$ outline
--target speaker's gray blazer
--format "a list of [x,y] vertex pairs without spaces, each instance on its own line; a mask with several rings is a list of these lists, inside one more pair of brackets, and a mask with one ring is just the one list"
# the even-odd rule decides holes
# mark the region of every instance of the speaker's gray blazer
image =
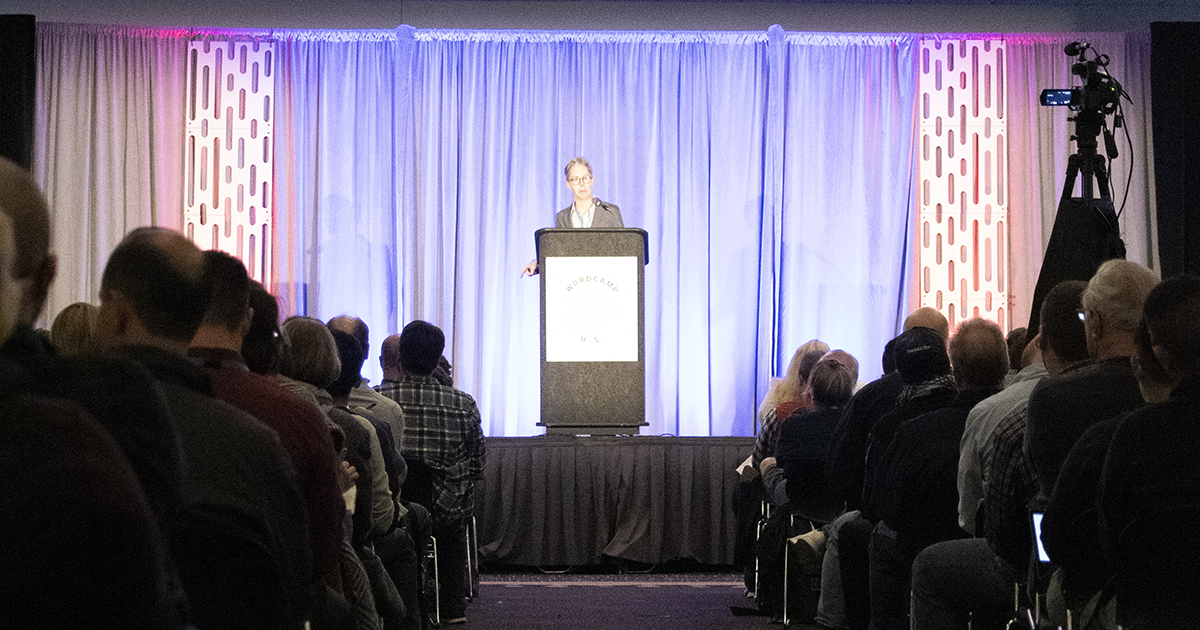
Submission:
[[[595,207],[591,228],[624,228],[623,221],[618,205],[603,202]],[[556,228],[572,228],[571,213],[573,206],[569,206],[556,214]]]

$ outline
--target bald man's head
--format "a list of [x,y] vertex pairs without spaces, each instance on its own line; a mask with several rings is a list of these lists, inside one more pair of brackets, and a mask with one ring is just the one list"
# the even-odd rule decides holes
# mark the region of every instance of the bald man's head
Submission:
[[949,323],[945,316],[935,309],[931,307],[922,307],[911,313],[905,321],[904,326],[904,332],[916,327],[924,327],[932,329],[945,341],[949,338]]
[[10,160],[0,157],[0,211],[7,215],[12,235],[12,278],[26,281],[20,291],[20,311],[17,317],[18,323],[32,325],[42,310],[50,284],[53,280],[56,266],[55,259],[49,252],[50,240],[49,212],[46,200],[28,172]]
[[101,311],[113,295],[119,294],[130,306],[138,321],[153,336],[175,342],[187,343],[192,339],[205,313],[209,297],[208,285],[204,275],[204,255],[198,247],[180,233],[161,228],[139,228],[129,233],[112,253],[106,265],[101,282]]
[[381,348],[380,361],[384,380],[399,380],[402,371],[400,367],[399,357],[400,353],[400,343],[401,335],[397,334],[389,335],[383,342]]
[[369,329],[365,322],[359,318],[348,315],[340,315],[333,318],[327,322],[327,327],[332,331],[336,330],[350,334],[359,342],[361,350],[364,356],[368,356],[370,347],[369,338]]

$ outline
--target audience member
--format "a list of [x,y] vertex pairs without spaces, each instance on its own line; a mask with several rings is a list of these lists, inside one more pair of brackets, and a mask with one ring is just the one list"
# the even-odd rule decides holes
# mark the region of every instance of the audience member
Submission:
[[1022,361],[1025,349],[1029,344],[1031,340],[1027,339],[1027,330],[1024,326],[1010,331],[1006,337],[1006,342],[1009,359],[1010,368],[1005,383],[1006,387],[1018,374],[1023,367],[1025,367]]
[[[340,372],[337,378],[325,388],[335,408],[348,414],[375,437],[371,444],[373,460],[378,449],[379,461],[373,462],[375,470],[383,476],[387,486],[373,488],[373,509],[372,528],[366,539],[353,547],[369,577],[376,607],[386,630],[419,626],[419,616],[410,620],[406,600],[415,598],[415,592],[409,594],[409,598],[402,597],[397,587],[396,578],[405,578],[408,571],[416,572],[416,562],[411,541],[399,526],[404,509],[396,499],[404,464],[402,458],[395,452],[388,425],[374,417],[364,408],[351,405],[349,398],[354,387],[361,382],[361,367],[364,361],[363,347],[369,347],[351,334],[334,328],[332,333],[340,360]],[[399,552],[403,546],[410,558],[403,558],[389,552]]]
[[1023,367],[1021,363],[1022,356],[1026,347],[1030,340],[1026,338],[1027,334],[1027,330],[1024,326],[1010,330],[1006,338],[1006,342],[1009,358],[1010,370],[1014,371],[1018,371]]
[[1044,500],[1053,487],[1063,460],[1080,435],[1096,421],[1116,416],[1144,404],[1129,360],[1136,350],[1134,340],[1146,297],[1158,282],[1157,274],[1142,265],[1124,260],[1110,260],[1101,265],[1081,296],[1082,312],[1090,362],[1079,365],[1041,383],[1031,394],[1024,449],[1036,483],[1039,497]]
[[[776,614],[782,613],[784,594],[782,586],[785,554],[802,565],[811,562],[818,568],[822,560],[823,532],[815,528],[828,524],[843,511],[844,503],[834,496],[824,478],[824,462],[828,449],[828,439],[843,407],[852,394],[855,382],[853,372],[844,362],[853,362],[845,352],[825,354],[811,371],[808,386],[814,407],[810,409],[797,409],[782,422],[778,462],[775,457],[768,457],[761,463],[762,479],[771,502],[784,507],[772,512],[757,542],[756,554],[761,584],[756,585],[755,597],[760,611]],[[794,534],[793,524],[797,520],[811,530],[802,539],[814,552],[801,557],[786,551],[788,538]]]
[[1015,377],[1010,378],[1004,391],[978,404],[968,416],[961,441],[958,477],[959,499],[959,525],[970,534],[981,536],[982,505],[986,484],[983,466],[983,452],[1001,421],[1011,416],[1026,417],[1030,392],[1048,374],[1047,365],[1042,358],[1041,347],[1049,347],[1054,353],[1050,363],[1057,374],[1067,364],[1084,360],[1088,357],[1082,322],[1077,317],[1081,294],[1088,284],[1082,281],[1067,281],[1055,286],[1045,299],[1054,301],[1055,307],[1048,309],[1043,307],[1041,315],[1040,334],[1027,345],[1025,355],[1036,355]]
[[336,409],[326,389],[339,376],[341,367],[336,345],[332,333],[317,319],[294,315],[283,322],[281,331],[286,341],[279,359],[279,372],[274,379],[283,387],[319,408],[329,422],[337,428],[344,441],[342,457],[359,474],[352,491],[346,494],[347,508],[352,515],[351,540],[361,544],[373,527],[373,492],[375,488],[386,486],[386,482],[376,483],[375,466],[382,466],[382,456],[371,448],[371,433],[347,413]]
[[382,383],[386,383],[390,381],[395,382],[400,380],[402,373],[399,361],[400,334],[396,334],[386,337],[381,346],[381,353],[379,359],[383,375]]
[[[868,536],[870,524],[860,517],[867,442],[871,429],[880,417],[892,410],[904,386],[902,378],[896,368],[898,336],[887,343],[882,356],[883,376],[859,389],[851,399],[834,430],[826,463],[826,479],[835,494],[845,502],[848,511],[823,529],[825,546],[822,569],[822,590],[818,606],[817,620],[828,627],[849,628],[852,621],[856,629],[865,627],[869,620],[858,611],[852,611],[848,620],[843,594],[840,543],[840,531],[848,522]],[[948,321],[936,310],[928,307],[915,310],[904,322],[904,331],[920,326],[943,331],[943,338],[948,338]],[[868,587],[864,576],[851,570],[851,577],[858,580],[858,593],[865,593]],[[861,559],[865,560],[866,547],[861,545]],[[853,551],[857,542],[863,542],[862,537],[850,543]],[[867,603],[860,600],[859,605],[864,609]]]
[[836,499],[825,480],[824,471],[830,436],[844,406],[852,394],[855,381],[854,374],[841,358],[827,356],[819,361],[811,372],[808,389],[814,405],[812,409],[798,409],[792,412],[783,424],[779,443],[778,466],[775,458],[767,458],[762,463],[763,479],[769,496],[775,504],[787,504],[812,520],[824,523],[830,521],[842,512],[843,503]]
[[[961,438],[957,473],[959,526],[970,535],[983,534],[979,524],[983,514],[981,509],[985,486],[982,463],[983,451],[1001,420],[1014,413],[1024,414],[1028,404],[1029,395],[1040,380],[1047,375],[1040,348],[1044,337],[1036,336],[1026,347],[1021,362],[1026,364],[1017,374],[1006,379],[1006,386],[1002,391],[980,402],[969,412]],[[1070,313],[1063,313],[1067,320],[1060,322],[1052,322],[1052,326],[1078,327],[1080,334],[1071,336],[1059,330],[1049,335],[1055,339],[1076,338],[1079,348],[1065,353],[1069,356],[1086,356],[1081,322]],[[1058,291],[1058,299],[1068,300],[1078,305],[1079,295],[1087,284],[1081,281],[1063,282],[1054,289]]]
[[[1200,279],[1187,274],[1166,279],[1148,295],[1143,309],[1153,352],[1172,388],[1168,398],[1133,412],[1116,426],[1105,462],[1099,496],[1100,530],[1108,558],[1124,557],[1122,547],[1156,535],[1153,530],[1135,524],[1162,522],[1166,510],[1190,509],[1193,515],[1200,504],[1200,465],[1195,454],[1200,451],[1200,431],[1197,427],[1200,407]],[[1122,615],[1124,623],[1138,627],[1189,628],[1196,622],[1197,600],[1195,592],[1179,594],[1166,589],[1152,596],[1156,605],[1145,609],[1132,605]],[[1194,539],[1198,531],[1168,531],[1173,538]],[[1170,567],[1153,567],[1164,572],[1159,587],[1173,580]],[[1175,576],[1193,585],[1195,576]],[[1194,564],[1194,555],[1180,560]]]
[[[998,623],[1012,614],[1012,589],[1014,583],[1023,582],[1032,549],[1032,540],[1028,519],[1028,505],[1037,493],[1036,483],[1023,450],[1027,418],[1033,415],[1038,392],[1057,381],[1070,380],[1072,371],[1086,370],[1087,360],[1086,328],[1079,324],[1077,311],[1084,298],[1081,292],[1079,304],[1072,299],[1078,286],[1055,287],[1043,302],[1039,340],[1044,363],[1049,376],[1036,385],[1026,406],[1016,408],[999,421],[984,449],[982,463],[984,483],[983,518],[984,539],[955,541],[934,545],[922,552],[914,565],[913,586],[913,624],[915,628],[934,627],[964,627],[969,614],[981,624]],[[1092,282],[1103,283],[1112,277],[1099,274]]]
[[[1093,616],[1114,612],[1102,602],[1104,592],[1100,588],[1108,583],[1114,573],[1112,565],[1105,553],[1096,553],[1102,546],[1098,509],[1100,486],[1104,463],[1113,435],[1123,416],[1097,421],[1079,438],[1064,461],[1045,508],[1041,537],[1048,555],[1057,569],[1048,587],[1047,607],[1051,617],[1066,626],[1066,608],[1074,609],[1078,626],[1088,628]],[[1135,337],[1138,352],[1130,359],[1144,400],[1149,403],[1163,402],[1170,394],[1170,381],[1154,355],[1147,324],[1144,318]],[[1100,622],[1106,628],[1115,624],[1115,618]]]
[[5,289],[6,298],[14,301],[10,312],[0,323],[0,339],[7,339],[17,326],[27,326],[31,328],[43,309],[49,289],[57,271],[57,257],[49,251],[51,238],[48,207],[42,194],[28,172],[10,160],[0,157],[0,214],[2,218],[6,252],[11,252],[7,272],[12,282]]
[[829,349],[828,344],[814,339],[801,345],[794,353],[784,377],[771,379],[768,391],[757,410],[758,431],[749,466],[745,468],[733,499],[733,508],[738,520],[735,547],[735,562],[742,566],[748,594],[756,592],[756,546],[758,522],[761,514],[761,503],[768,498],[759,472],[764,459],[775,456],[780,430],[785,419],[795,410],[812,408],[811,392],[808,385],[809,376],[816,363]]
[[945,342],[938,332],[926,327],[916,327],[902,334],[897,344],[897,368],[904,385],[894,408],[876,421],[870,432],[865,460],[862,511],[865,517],[873,521],[878,519],[875,488],[877,464],[889,446],[899,424],[918,416],[944,407],[950,404],[957,395]]
[[294,315],[283,322],[281,330],[286,341],[279,359],[279,372],[275,378],[283,387],[316,405],[339,430],[344,439],[343,458],[358,475],[352,487],[344,495],[351,522],[343,537],[340,558],[344,596],[352,610],[356,628],[383,628],[372,591],[372,584],[355,548],[366,544],[374,524],[375,490],[379,485],[377,475],[382,478],[382,488],[388,487],[376,438],[376,448],[372,449],[371,439],[373,432],[365,428],[350,414],[334,406],[332,399],[325,389],[337,379],[341,370],[340,361],[333,335],[318,319]]
[[3,368],[4,392],[0,396],[0,529],[4,560],[0,578],[0,626],[15,628],[83,628],[159,630],[184,627],[165,544],[143,491],[128,462],[106,431],[74,403],[22,395],[10,366]]
[[875,490],[877,464],[889,446],[897,427],[903,422],[949,405],[956,395],[945,338],[938,331],[922,326],[914,326],[897,339],[896,354],[897,367],[903,386],[893,409],[875,421],[870,431],[865,456],[860,516],[842,524],[838,531],[839,558],[847,622],[855,630],[869,626],[870,596],[870,568],[869,551],[872,535],[879,517],[877,512],[880,495]]
[[439,383],[447,387],[453,387],[453,367],[443,354],[439,359],[438,365],[430,375]]
[[[846,501],[849,510],[860,509],[863,494],[864,470],[868,437],[876,421],[885,414],[892,410],[904,386],[903,380],[897,371],[887,371],[888,353],[885,348],[885,374],[880,378],[862,387],[853,397],[834,431],[825,476],[836,492]],[[948,322],[942,314],[932,308],[924,307],[913,312],[904,322],[904,332],[916,327],[924,327],[934,329],[944,340],[948,339]]]
[[55,257],[49,250],[49,208],[28,172],[0,157],[0,222],[12,228],[7,249],[16,254],[4,262],[9,265],[3,273],[16,277],[4,284],[14,288],[14,302],[7,308],[14,314],[5,317],[0,327],[0,357],[15,362],[28,371],[38,394],[75,400],[110,432],[136,473],[160,527],[163,531],[180,508],[183,477],[182,457],[173,420],[160,391],[145,370],[131,362],[111,358],[59,359],[51,346],[35,333],[32,325],[42,312],[56,266]]
[[759,430],[753,454],[752,463],[758,469],[765,458],[774,456],[782,423],[776,421],[785,419],[795,410],[812,408],[811,391],[807,382],[812,370],[823,355],[829,351],[829,346],[820,340],[813,339],[801,345],[794,353],[784,378],[772,378],[768,390],[758,409]]
[[[1135,352],[1134,338],[1145,298],[1157,282],[1155,274],[1143,266],[1123,260],[1111,260],[1102,264],[1081,295],[1081,307],[1087,349],[1091,360],[1070,365],[1038,384],[1030,395],[1027,417],[1012,416],[999,423],[984,459],[995,491],[985,494],[985,531],[990,547],[1018,575],[1025,575],[1034,546],[1027,519],[1031,500],[1036,508],[1043,507],[1056,481],[1063,461],[1084,431],[1097,422],[1116,417],[1143,404],[1129,357]],[[1083,584],[1076,582],[1066,586],[1071,592],[1091,593],[1102,587],[1102,583]],[[1062,577],[1082,580],[1094,574],[1075,570]],[[1044,585],[1034,584],[1039,591]]]
[[257,281],[251,281],[249,291],[249,301],[251,312],[251,320],[242,342],[241,353],[248,368],[254,373],[273,376],[278,374],[280,358],[286,342],[280,327],[279,308],[276,298],[272,295]]
[[0,587],[0,619],[15,627],[173,628],[183,624],[183,596],[161,535],[181,504],[181,457],[169,413],[145,371],[127,362],[113,362],[113,370],[97,369],[98,361],[61,360],[31,327],[42,311],[57,266],[50,250],[49,209],[28,171],[0,157],[0,282],[6,295],[0,307],[0,437],[0,539],[5,558]]
[[[397,452],[403,451],[404,418],[403,411],[396,402],[380,394],[371,387],[368,380],[360,375],[359,380],[351,391],[349,397],[349,404],[369,411],[373,417],[387,423],[390,428],[390,434],[395,440],[391,447]],[[345,315],[341,315],[330,320],[327,324],[331,331],[338,330],[352,335],[360,344],[364,358],[370,355],[369,328],[361,319]]]
[[341,495],[339,476],[340,462],[329,431],[319,409],[281,388],[276,381],[249,370],[240,352],[253,319],[250,304],[251,281],[242,262],[227,253],[213,250],[204,252],[207,278],[212,289],[212,297],[199,327],[190,344],[188,355],[208,373],[216,397],[250,414],[276,431],[295,468],[308,516],[315,577],[339,597],[342,591],[338,559],[343,535],[342,526],[345,508]]
[[[137,476],[156,519],[159,530],[165,535],[183,503],[183,459],[175,424],[160,390],[145,369],[129,361],[105,357],[59,357],[47,340],[33,330],[32,324],[42,311],[55,268],[55,256],[49,252],[49,212],[45,200],[27,172],[0,157],[0,223],[16,231],[6,233],[5,249],[16,254],[4,258],[5,286],[11,290],[2,327],[3,339],[0,356],[22,366],[30,375],[29,387],[38,395],[70,399],[80,404],[107,430],[120,447]],[[185,596],[172,565],[171,579],[178,609],[183,610]],[[18,273],[23,277],[7,279]]]
[[[807,535],[805,540],[821,557],[821,588],[815,620],[825,627],[840,629],[847,628],[842,586],[838,532],[843,524],[860,519],[860,513],[856,508],[845,512],[832,522],[821,528],[819,532]],[[882,358],[883,373],[887,375],[896,372],[895,350],[898,340],[894,338],[886,344]],[[828,458],[826,464],[826,481],[835,497],[846,503],[844,488],[839,490],[834,480],[828,478],[830,468]],[[861,499],[861,490],[855,501],[855,506]],[[832,443],[829,458],[834,451]],[[843,411],[841,423],[847,412]],[[859,396],[855,394],[850,403]],[[864,390],[873,385],[868,383]]]
[[[401,492],[400,499],[407,512],[403,518],[404,526],[414,543],[417,556],[421,561],[417,587],[419,592],[426,592],[424,584],[433,580],[433,567],[426,568],[425,559],[432,540],[432,521],[428,508],[418,503],[410,501]],[[383,374],[383,379],[380,388],[397,384],[403,373],[399,362],[401,334],[387,336],[383,342],[379,359]],[[420,608],[421,619],[433,619],[437,613],[433,605],[426,605],[423,598],[419,598],[418,605],[409,608]],[[449,378],[449,365],[447,361],[443,368]],[[406,587],[397,583],[398,587],[404,594]],[[439,361],[439,367],[444,361],[444,355]],[[399,443],[403,436],[395,436]],[[432,376],[437,377],[438,368]]]
[[59,353],[65,355],[84,355],[93,353],[96,348],[95,336],[98,310],[97,306],[84,302],[77,302],[66,307],[57,315],[52,325],[50,339],[52,344]]
[[396,462],[403,459],[395,452],[390,434],[379,432],[376,419],[366,409],[349,404],[350,391],[362,380],[359,374],[363,357],[360,352],[351,352],[349,346],[359,343],[343,331],[333,330],[331,333],[339,360],[339,375],[323,390],[335,410],[348,414],[366,433],[369,444],[371,463],[371,524],[368,538],[383,535],[395,526],[397,505],[392,487],[392,478],[398,478],[400,465]]
[[759,473],[763,460],[774,457],[783,421],[795,410],[812,408],[811,391],[807,382],[812,369],[829,348],[824,342],[814,339],[801,345],[793,354],[784,378],[773,378],[757,412],[758,430],[754,448],[749,459],[749,466],[743,466],[740,480],[733,497],[733,510],[737,518],[734,553],[735,561],[743,570],[747,593],[756,593],[758,521],[761,515],[761,503],[769,498],[763,487],[763,481]]
[[473,508],[473,480],[482,474],[485,459],[484,442],[479,412],[474,401],[469,395],[436,382],[431,375],[445,346],[444,334],[439,328],[427,322],[418,320],[408,324],[401,333],[399,359],[403,372],[401,380],[381,384],[380,393],[393,399],[404,409],[406,422],[403,453],[409,466],[409,476],[403,490],[410,499],[429,508],[433,521],[433,535],[438,541],[438,579],[441,594],[440,613],[444,622],[452,624],[465,622],[465,572],[467,556],[465,526]]
[[[370,414],[380,406],[360,394],[366,379],[354,380],[352,375],[360,373],[362,361],[348,356],[348,352],[342,353],[343,373],[347,385],[353,385],[344,402],[351,408],[371,420],[377,431],[389,476],[390,487],[397,502],[397,529],[391,534],[373,538],[372,545],[388,572],[408,611],[401,627],[418,629],[422,627],[423,612],[436,613],[432,610],[426,611],[420,596],[422,581],[427,578],[421,572],[421,559],[425,558],[431,543],[430,516],[425,506],[401,499],[401,487],[407,472],[407,466],[398,447],[402,439],[403,417],[397,403],[388,398],[383,398],[386,403],[395,407],[399,421],[381,422]],[[386,381],[398,378],[398,352],[399,334],[385,338],[380,358]],[[341,399],[340,384],[333,384],[329,390],[336,403]],[[346,372],[346,363],[349,359],[352,374]],[[371,394],[383,397],[371,389]],[[346,345],[339,342],[339,349]]]
[[889,446],[879,461],[876,474],[876,505],[880,521],[873,532],[870,549],[871,629],[907,628],[912,565],[917,553],[933,543],[961,538],[966,535],[957,522],[957,474],[960,439],[968,414],[977,403],[999,392],[1008,369],[1008,351],[1002,331],[993,323],[977,318],[962,323],[948,345],[957,394],[949,405],[899,424]]
[[[115,354],[138,362],[154,376],[166,397],[187,463],[184,508],[168,533],[197,627],[242,627],[253,624],[298,624],[308,613],[307,589],[311,581],[311,560],[306,517],[291,463],[275,432],[247,414],[213,397],[207,375],[186,359],[186,349],[205,313],[209,295],[204,276],[204,258],[199,249],[179,233],[157,228],[132,230],[111,254],[102,275],[98,332],[102,344]],[[251,558],[254,548],[263,550],[267,557]],[[256,560],[266,566],[249,570]],[[229,566],[246,567],[243,571],[230,571]]]

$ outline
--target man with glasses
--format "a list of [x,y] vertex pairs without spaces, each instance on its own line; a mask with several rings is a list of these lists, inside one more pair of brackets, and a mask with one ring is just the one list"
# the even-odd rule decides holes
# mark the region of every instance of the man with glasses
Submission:
[[[573,204],[556,214],[556,228],[624,228],[623,220],[618,206],[603,201],[591,195],[591,190],[594,179],[594,173],[586,158],[576,157],[568,162],[564,169],[567,185],[573,195]],[[536,258],[523,269],[522,275],[533,275],[539,272]]]

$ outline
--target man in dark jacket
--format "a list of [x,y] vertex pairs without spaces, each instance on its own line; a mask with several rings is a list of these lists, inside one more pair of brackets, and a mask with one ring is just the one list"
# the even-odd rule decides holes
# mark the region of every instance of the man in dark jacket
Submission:
[[[1168,531],[1170,536],[1196,540],[1194,521],[1200,501],[1200,465],[1195,454],[1200,451],[1200,280],[1195,276],[1177,276],[1164,281],[1147,297],[1144,312],[1154,354],[1173,387],[1167,401],[1145,406],[1126,417],[1115,430],[1104,467],[1099,503],[1102,540],[1108,557],[1125,557],[1125,545],[1141,543],[1156,534],[1150,529],[1163,523],[1165,510],[1188,509],[1194,522],[1189,530]],[[1130,606],[1128,622],[1135,627],[1178,628],[1194,626],[1198,613],[1194,571],[1185,567],[1195,562],[1195,555],[1182,550],[1176,554],[1180,565],[1149,567],[1160,576],[1158,583],[1150,586],[1157,601],[1154,606],[1140,607],[1136,601]],[[1123,581],[1119,572],[1131,568],[1118,565],[1118,585]]]
[[959,446],[968,412],[980,401],[998,392],[1008,371],[1008,354],[1003,333],[996,324],[977,318],[963,323],[950,343],[950,357],[958,393],[947,407],[917,417],[899,425],[891,442],[876,468],[876,510],[881,519],[873,532],[870,551],[872,628],[907,628],[912,561],[920,550],[933,543],[965,537],[957,522],[957,478]]
[[198,627],[253,623],[296,626],[307,616],[312,570],[307,518],[294,469],[275,431],[244,412],[213,397],[209,377],[186,357],[187,349],[205,313],[208,297],[202,252],[180,233],[159,228],[138,228],[126,236],[110,256],[102,276],[98,330],[101,342],[112,354],[136,362],[150,372],[166,397],[187,463],[182,510],[166,532]]
[[943,337],[932,329],[918,326],[907,331],[897,339],[897,370],[904,384],[894,408],[876,421],[870,432],[865,455],[864,478],[860,518],[842,524],[838,532],[842,583],[848,622],[852,629],[866,627],[866,612],[870,607],[869,549],[873,530],[878,520],[877,503],[881,494],[875,490],[877,464],[889,446],[897,428],[904,422],[950,404],[956,395],[953,378],[950,373],[950,362]]

